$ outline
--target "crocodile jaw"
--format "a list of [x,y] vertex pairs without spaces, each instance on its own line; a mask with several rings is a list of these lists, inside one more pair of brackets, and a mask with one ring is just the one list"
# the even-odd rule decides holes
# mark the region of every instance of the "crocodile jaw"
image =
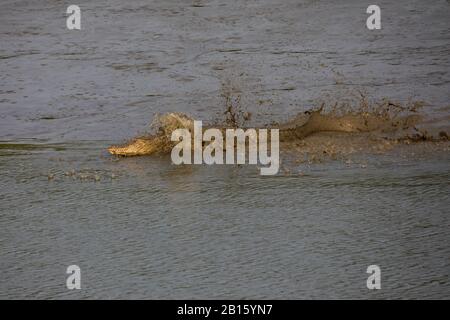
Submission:
[[148,155],[156,152],[158,143],[157,139],[147,139],[137,138],[132,142],[126,145],[122,146],[112,146],[107,149],[111,154],[116,155],[125,156],[129,156]]

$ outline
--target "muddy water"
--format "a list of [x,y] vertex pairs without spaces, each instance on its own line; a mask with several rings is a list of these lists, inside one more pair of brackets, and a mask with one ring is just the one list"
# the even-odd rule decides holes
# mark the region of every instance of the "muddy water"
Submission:
[[[229,96],[253,116],[247,126],[287,120],[314,106],[354,100],[361,92],[374,102],[386,97],[398,102],[424,101],[422,112],[432,127],[449,127],[450,68],[449,5],[447,1],[381,1],[383,30],[373,32],[365,29],[365,5],[353,0],[340,5],[322,1],[250,1],[234,4],[223,1],[78,1],[82,11],[82,31],[70,31],[65,28],[66,4],[49,1],[2,1],[0,8],[0,278],[0,298],[450,298],[449,150],[446,141],[387,145],[361,136],[350,137],[326,133],[314,136],[296,146],[303,150],[351,149],[328,159],[316,161],[308,155],[286,157],[279,176],[260,177],[257,168],[247,166],[175,167],[166,156],[115,159],[105,149],[134,136],[146,127],[156,113],[184,112],[200,120],[221,119]],[[82,269],[82,290],[74,292],[65,289],[65,268],[74,263]],[[382,269],[382,289],[375,292],[366,289],[366,268],[375,263]]]

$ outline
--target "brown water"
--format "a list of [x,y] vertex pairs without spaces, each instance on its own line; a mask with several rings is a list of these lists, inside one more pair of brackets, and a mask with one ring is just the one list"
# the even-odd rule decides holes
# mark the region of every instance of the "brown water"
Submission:
[[[386,98],[402,106],[421,101],[422,129],[439,132],[449,127],[450,70],[449,5],[447,1],[382,1],[382,31],[370,31],[365,27],[366,5],[354,0],[342,4],[319,1],[247,1],[238,4],[222,1],[78,1],[82,11],[82,31],[68,31],[65,26],[67,4],[53,1],[4,1],[0,5],[0,298],[434,298],[450,298],[449,144],[444,140],[417,142],[371,135],[322,132],[294,143],[282,156],[282,166],[278,176],[262,177],[255,166],[173,166],[168,156],[116,158],[109,155],[106,148],[146,132],[154,115],[180,111],[202,121],[226,121],[228,104],[252,114],[246,126],[260,126],[291,121],[297,114],[324,104],[331,109],[337,101],[339,112],[359,101],[362,93],[372,105]],[[366,287],[366,268],[375,263],[382,269],[382,290],[370,292]],[[65,287],[67,265],[81,266],[82,290],[72,292]]]

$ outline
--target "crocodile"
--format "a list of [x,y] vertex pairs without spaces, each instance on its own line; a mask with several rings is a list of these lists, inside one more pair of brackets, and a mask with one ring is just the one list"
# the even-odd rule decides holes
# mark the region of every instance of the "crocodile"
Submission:
[[[308,111],[303,114],[292,121],[278,126],[279,132],[280,142],[286,142],[298,139],[303,139],[313,134],[320,132],[345,132],[349,133],[368,132],[390,127],[409,126],[418,119],[415,117],[408,117],[396,122],[390,121],[386,116],[368,113],[362,114],[349,114],[337,116],[322,114],[322,108],[315,111]],[[171,142],[171,134],[175,129],[182,128],[192,129],[193,125],[193,119],[182,113],[167,113],[158,119],[159,123],[159,127],[156,134],[136,138],[129,142],[123,145],[109,147],[108,150],[112,155],[127,156],[150,155],[157,153],[169,153],[176,142]],[[209,129],[206,125],[203,130]],[[227,128],[220,128],[224,130]]]

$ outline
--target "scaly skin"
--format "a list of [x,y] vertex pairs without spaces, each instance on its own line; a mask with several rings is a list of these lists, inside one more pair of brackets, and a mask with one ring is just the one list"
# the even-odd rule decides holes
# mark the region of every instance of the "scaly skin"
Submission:
[[[296,126],[292,128],[279,128],[280,132],[280,140],[281,142],[304,138],[314,133],[327,131],[342,132],[366,132],[376,130],[380,128],[386,123],[386,119],[379,116],[369,115],[362,116],[360,115],[348,115],[340,117],[333,117],[320,114],[320,110],[311,113],[308,120],[304,124]],[[112,146],[107,150],[114,155],[127,156],[148,155],[156,153],[169,153],[174,144],[170,139],[171,132],[164,132],[163,128],[163,134],[145,138],[138,138],[123,146]],[[178,127],[173,123],[180,123],[182,127],[189,127],[189,122],[186,116],[178,114],[170,114],[166,116],[166,121],[172,125],[172,130]]]
[[161,150],[166,140],[164,137],[155,137],[151,138],[138,138],[134,140],[130,143],[123,146],[112,146],[107,149],[111,154],[115,155],[128,156],[147,155],[155,153],[159,150]]

